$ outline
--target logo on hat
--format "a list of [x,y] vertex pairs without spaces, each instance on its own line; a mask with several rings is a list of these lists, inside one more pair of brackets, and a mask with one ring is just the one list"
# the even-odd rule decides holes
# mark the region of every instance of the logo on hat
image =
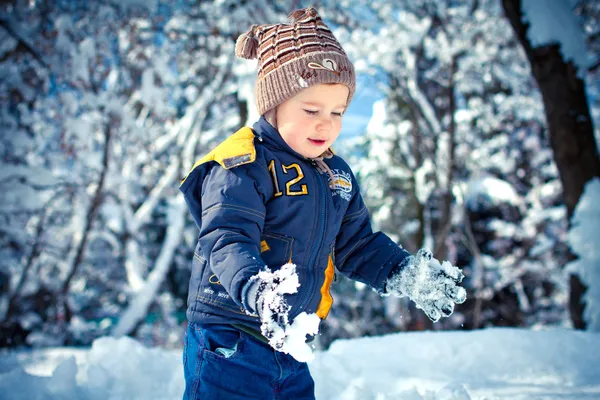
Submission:
[[337,63],[334,60],[330,59],[323,59],[321,64],[314,62],[310,62],[308,65],[309,68],[319,70],[326,70],[331,72],[339,76],[340,74]]

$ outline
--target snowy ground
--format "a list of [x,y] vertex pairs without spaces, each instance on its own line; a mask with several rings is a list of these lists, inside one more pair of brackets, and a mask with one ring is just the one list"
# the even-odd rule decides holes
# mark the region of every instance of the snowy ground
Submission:
[[[326,352],[319,353],[309,364],[316,383],[317,399],[372,400],[397,399],[420,400],[507,399],[600,399],[600,334],[559,329],[537,331],[495,328],[480,331],[462,332],[432,332],[404,333],[380,337],[338,341]],[[179,399],[183,390],[183,378],[180,351],[147,348],[128,338],[102,338],[93,343],[92,349],[48,349],[44,351],[0,353],[0,399],[54,400],[59,399]]]

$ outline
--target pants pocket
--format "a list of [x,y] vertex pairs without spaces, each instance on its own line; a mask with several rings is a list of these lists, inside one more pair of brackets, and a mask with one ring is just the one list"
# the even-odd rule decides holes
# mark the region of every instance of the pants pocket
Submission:
[[228,325],[207,325],[207,326],[200,328],[203,341],[203,351],[206,358],[220,360],[234,358],[239,355],[243,344],[241,332],[237,329]]

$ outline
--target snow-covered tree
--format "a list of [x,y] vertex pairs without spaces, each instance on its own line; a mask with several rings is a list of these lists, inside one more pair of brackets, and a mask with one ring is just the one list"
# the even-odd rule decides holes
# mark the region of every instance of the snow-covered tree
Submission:
[[[0,15],[0,126],[5,134],[0,137],[0,252],[0,344],[88,343],[96,336],[133,334],[151,344],[180,343],[192,254],[198,234],[177,187],[194,162],[226,136],[257,118],[253,96],[256,63],[234,59],[234,40],[254,23],[282,22],[293,9],[309,6],[309,2],[285,1],[144,2],[107,0],[98,2],[11,2]],[[567,261],[566,220],[559,175],[551,149],[542,102],[525,54],[502,11],[501,3],[493,0],[460,2],[427,0],[391,2],[321,1],[314,3],[354,61],[358,72],[383,93],[364,136],[346,150],[334,148],[352,159],[376,228],[383,230],[413,253],[424,245],[465,270],[470,299],[435,329],[492,325],[526,325],[564,322],[566,279],[560,267]],[[335,304],[320,335],[321,345],[327,346],[333,339],[431,327],[428,320],[404,299],[386,298],[341,276],[333,287]],[[589,45],[598,44],[594,2],[579,2],[576,9],[584,24]],[[589,78],[591,94],[598,93],[598,84]]]
[[[542,96],[552,152],[558,169],[568,218],[570,219],[587,182],[593,178],[600,176],[600,158],[586,93],[585,77],[592,66],[588,59],[585,38],[581,26],[573,10],[573,4],[586,5],[586,1],[561,0],[550,3],[542,3],[530,0],[503,0],[502,4],[516,35],[523,47],[530,63],[533,76],[538,84]],[[582,316],[583,308],[581,297],[585,288],[576,276],[571,276],[569,307],[573,325],[578,328],[586,327]]]
[[587,290],[583,297],[586,304],[583,316],[586,323],[586,329],[598,332],[600,331],[600,234],[600,226],[600,179],[596,178],[587,183],[585,190],[576,207],[568,235],[569,244],[574,252],[580,257],[568,265],[569,271],[578,276],[586,286]]
[[[348,31],[347,38],[361,44],[350,49],[362,73],[370,73],[379,83],[386,98],[375,105],[372,119],[361,145],[356,148],[359,179],[377,227],[384,230],[413,252],[423,245],[436,250],[437,255],[465,268],[471,293],[468,302],[457,308],[454,317],[435,327],[475,327],[489,324],[528,325],[541,321],[558,324],[564,320],[565,277],[559,266],[566,260],[564,211],[561,206],[558,176],[547,141],[543,136],[545,123],[541,101],[522,50],[513,34],[498,2],[463,2],[417,1],[396,5],[374,2],[370,4],[371,30]],[[406,316],[407,304],[388,304],[396,300],[386,299],[386,308],[374,299],[373,305],[394,322],[380,325],[384,331],[389,326],[402,329],[414,329],[428,322]]]
[[101,2],[61,5],[17,3],[6,14],[1,31],[5,38],[3,66],[2,93],[12,94],[8,102],[2,102],[2,123],[12,135],[3,137],[2,215],[7,222],[2,234],[3,250],[8,252],[1,262],[7,290],[2,296],[2,332],[29,331],[28,342],[86,342],[94,335],[109,332],[119,335],[133,332],[144,320],[151,306],[164,316],[159,319],[174,328],[173,311],[186,305],[165,289],[165,280],[174,266],[189,270],[189,263],[175,254],[193,249],[192,236],[183,237],[189,213],[176,187],[196,159],[218,140],[241,125],[236,83],[233,79],[233,38],[215,28],[211,7],[174,6],[167,3],[122,3]]

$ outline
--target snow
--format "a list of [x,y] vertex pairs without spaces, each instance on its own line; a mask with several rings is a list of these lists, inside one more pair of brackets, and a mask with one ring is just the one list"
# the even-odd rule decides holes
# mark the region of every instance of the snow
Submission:
[[285,340],[283,345],[281,351],[289,354],[297,360],[301,362],[307,362],[313,360],[315,356],[309,344],[306,343],[307,335],[317,335],[319,331],[320,319],[317,315],[313,313],[309,314],[302,312],[293,320],[292,324],[285,327]]
[[437,322],[441,316],[449,317],[454,309],[454,302],[460,304],[465,302],[467,294],[464,288],[457,286],[464,277],[461,270],[457,268],[447,261],[440,264],[439,260],[433,257],[431,251],[424,249],[420,249],[415,256],[409,256],[399,272],[391,276],[386,282],[386,294],[393,294],[399,297],[406,296],[414,302],[418,308],[423,310],[432,321]]
[[1,31],[0,29],[0,57],[4,57],[5,55],[6,54],[12,51],[17,47],[18,43],[16,39],[11,36],[10,35],[6,30],[2,29]]
[[156,260],[154,267],[144,282],[143,285],[130,302],[129,306],[122,314],[118,324],[115,327],[112,334],[118,337],[126,334],[132,331],[135,327],[147,314],[149,308],[156,297],[161,285],[164,281],[170,267],[176,248],[182,237],[185,223],[186,204],[182,197],[174,197],[169,202],[169,208],[167,212],[167,218],[172,222],[168,227],[164,243]]
[[54,185],[58,183],[56,179],[49,170],[40,166],[38,167],[25,167],[18,165],[3,163],[0,166],[0,181],[16,180],[14,181],[26,181],[33,185],[38,185],[42,186],[47,185]]
[[[172,310],[185,284],[197,230],[181,203],[172,203],[182,168],[188,168],[210,147],[241,123],[257,120],[253,90],[257,62],[234,61],[231,36],[255,22],[257,15],[274,22],[283,13],[253,1],[229,11],[232,2],[203,3],[199,9],[189,2],[159,3],[155,0],[113,0],[101,6],[73,6],[68,2],[16,2],[5,16],[51,69],[39,67],[27,52],[13,52],[18,43],[5,29],[0,29],[0,55],[4,56],[3,91],[15,95],[0,110],[8,140],[4,140],[5,163],[0,171],[4,184],[1,199],[6,244],[2,256],[10,293],[19,293],[16,323],[32,332],[27,338],[29,344],[80,343],[100,331],[119,336],[159,329],[179,344],[179,329]],[[469,194],[480,194],[494,204],[504,200],[521,207],[525,220],[491,221],[474,235],[493,234],[492,255],[462,258],[481,278],[470,288],[494,295],[502,288],[518,293],[519,304],[508,313],[532,315],[524,324],[565,323],[552,315],[566,313],[564,295],[568,282],[560,273],[566,209],[558,198],[562,190],[551,150],[543,136],[545,121],[541,98],[524,54],[502,12],[500,2],[483,1],[471,19],[464,4],[436,2],[373,3],[382,20],[364,18],[370,5],[343,7],[349,23],[369,22],[364,30],[358,24],[340,40],[367,81],[358,80],[359,89],[373,92],[372,99],[397,95],[417,112],[414,117],[396,115],[384,101],[371,119],[370,182],[366,204],[379,208],[379,221],[399,243],[410,233],[425,232],[424,243],[407,243],[407,247],[434,246],[437,190],[446,187],[449,113],[443,96],[434,98],[437,87],[446,86],[450,60],[461,53],[456,72],[457,161],[453,192],[469,177],[482,170],[506,180],[478,179]],[[562,330],[548,337],[526,330],[487,330],[467,333],[406,334],[336,343],[327,353],[316,352],[310,364],[317,382],[318,398],[533,398],[598,397],[598,337]],[[180,398],[182,392],[181,351],[149,350],[126,337],[98,339],[91,349],[56,349],[9,355],[0,351],[0,398]],[[331,331],[328,336],[359,335],[389,326],[408,327],[404,299],[364,297],[364,293],[377,296],[357,281],[358,292],[333,287],[344,301],[338,301],[327,323],[348,326]],[[585,67],[583,39],[567,1],[525,1],[532,39],[560,42],[563,54]],[[581,202],[570,235],[571,246],[581,257],[573,266],[588,284],[586,318],[591,329],[599,325],[598,218],[590,199]],[[106,126],[112,133],[108,169],[101,195],[113,201],[91,225],[85,223],[98,177]],[[77,271],[67,298],[75,314],[68,325],[54,315],[40,288],[57,288],[75,267]],[[353,103],[358,113],[345,114],[344,128],[363,133],[370,107],[359,102],[359,90]],[[414,176],[425,217],[415,218],[404,194]],[[454,261],[466,215],[454,219],[447,242]],[[289,337],[316,330],[302,316],[284,330]],[[45,229],[30,270],[23,270],[38,225]],[[75,261],[76,251],[88,226],[88,248],[79,266]],[[512,303],[507,301],[484,312],[483,326]],[[93,255],[95,238],[101,238],[115,252]],[[451,321],[467,322],[471,307],[457,308]],[[250,104],[247,121],[240,121],[236,98]],[[526,131],[527,153],[518,154],[519,130]],[[148,308],[161,310],[160,321],[147,322]],[[550,285],[560,286],[559,294],[535,295]],[[389,74],[399,81],[394,93],[384,76]],[[379,301],[386,301],[385,316],[379,313]],[[20,277],[26,278],[21,290],[15,290]],[[7,296],[0,296],[0,309],[8,303]],[[513,245],[504,236],[516,237]],[[46,364],[40,356],[54,359]]]
[[40,200],[40,196],[38,191],[34,190],[31,186],[23,184],[18,181],[10,184],[10,189],[7,189],[8,185],[4,184],[0,185],[0,212],[7,213],[14,213],[24,210],[36,211],[43,208],[43,204]]
[[[379,400],[392,399],[397,400],[591,399],[600,397],[600,334],[557,328],[537,331],[521,329],[494,328],[464,332],[456,331],[399,333],[385,336],[335,341],[327,352],[315,352],[316,358],[308,364],[316,386],[316,398],[326,400]],[[181,349],[146,348],[129,337],[96,339],[90,349],[56,348],[33,351],[16,351],[0,354],[0,398],[13,400],[60,399],[103,400],[120,399],[180,399],[184,389],[183,369],[181,363]]]
[[582,30],[572,9],[572,0],[523,0],[522,7],[523,15],[523,19],[531,24],[526,34],[534,48],[553,43],[559,43],[562,56],[566,62],[572,61],[578,69],[580,76],[583,76],[588,67],[588,63],[587,48]]
[[589,330],[600,332],[600,205],[600,178],[595,178],[586,184],[584,192],[577,205],[572,220],[572,226],[568,233],[567,238],[569,244],[574,253],[578,255],[579,259],[572,262],[567,266],[568,270],[579,275],[583,282],[588,288],[583,299],[586,304],[584,315]]
[[425,204],[435,189],[435,181],[428,179],[429,175],[435,171],[435,166],[432,160],[426,159],[420,167],[415,171],[414,176],[416,186],[415,190],[417,199],[421,204]]
[[[151,69],[146,69],[142,74],[141,101],[147,106],[160,114],[166,113],[168,106],[165,98],[166,96],[162,89],[155,84],[155,71]],[[164,77],[168,76],[168,74],[156,74],[159,76]]]
[[158,7],[158,2],[155,0],[147,1],[149,0],[122,0],[116,1],[116,0],[112,2],[118,6],[122,8],[144,8],[154,13]]
[[[247,104],[252,105],[256,104],[255,99],[254,87],[255,87],[257,64],[257,60],[247,60],[236,57],[233,66],[239,90],[238,91],[238,98],[247,102]],[[258,120],[260,116],[256,107],[250,106],[252,107],[248,107],[248,114],[247,121],[241,121],[245,123]]]
[[470,180],[468,187],[466,196],[467,206],[471,209],[478,210],[480,201],[486,202],[490,202],[494,204],[505,202],[512,205],[516,205],[520,204],[519,196],[511,184],[503,180],[488,176]]
[[290,355],[299,361],[304,362],[314,359],[314,355],[310,347],[306,342],[307,335],[317,335],[319,327],[320,318],[315,314],[300,313],[290,324],[288,315],[291,308],[285,300],[284,295],[296,293],[299,286],[300,286],[295,264],[287,263],[274,272],[267,268],[259,272],[255,279],[259,281],[261,286],[259,297],[259,305],[262,324],[261,329],[262,334],[269,339],[269,343],[272,347]]
[[488,329],[483,331],[457,332],[402,333],[382,337],[334,342],[329,350],[310,364],[313,375],[316,379],[319,398],[330,399],[431,399],[449,398],[441,395],[452,387],[464,389],[472,399],[495,398],[525,399],[540,398],[584,398],[585,390],[599,395],[600,374],[597,367],[600,342],[598,335],[564,330],[542,331],[531,331],[512,329]]

